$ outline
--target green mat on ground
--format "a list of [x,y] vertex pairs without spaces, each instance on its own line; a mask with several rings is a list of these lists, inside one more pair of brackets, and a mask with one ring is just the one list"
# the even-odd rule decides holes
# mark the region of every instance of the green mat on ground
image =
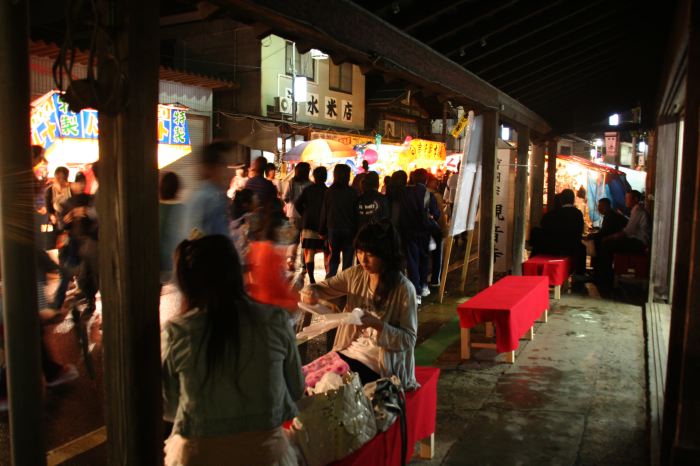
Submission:
[[435,363],[441,354],[451,345],[458,341],[460,337],[459,317],[455,315],[452,319],[446,322],[439,328],[437,332],[423,342],[415,350],[415,364],[421,366],[429,366]]

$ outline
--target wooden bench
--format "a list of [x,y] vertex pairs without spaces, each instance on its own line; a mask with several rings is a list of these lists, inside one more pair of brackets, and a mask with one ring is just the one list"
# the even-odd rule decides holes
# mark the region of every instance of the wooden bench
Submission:
[[[432,459],[434,455],[434,448],[437,402],[437,384],[441,370],[436,368],[418,366],[415,370],[417,380],[421,386],[418,390],[406,393],[407,433],[407,460],[410,460],[414,453],[414,446],[416,442],[420,442],[420,449],[418,453],[421,459]],[[359,466],[374,465],[400,465],[401,449],[400,423],[398,419],[386,432],[379,433],[361,448],[345,458],[333,463],[334,466],[348,466],[355,465]]]
[[648,254],[638,253],[615,253],[613,257],[614,271],[615,276],[628,274],[630,270],[634,271],[635,278],[642,279],[649,279],[649,258]]
[[558,300],[561,298],[561,286],[568,281],[570,286],[570,279],[572,272],[571,261],[569,257],[563,256],[539,255],[530,258],[523,263],[523,275],[528,276],[547,276],[549,279],[549,286],[554,287],[554,298]]
[[[506,362],[513,363],[520,338],[526,335],[530,340],[534,338],[534,323],[541,315],[546,323],[548,317],[549,297],[549,281],[547,277],[539,276],[507,276],[459,306],[457,310],[459,315],[461,331],[461,359],[470,359],[472,347],[479,348],[494,348],[500,353],[506,353]],[[480,343],[471,341],[470,329],[476,325],[484,322],[494,322],[496,329],[496,343]]]

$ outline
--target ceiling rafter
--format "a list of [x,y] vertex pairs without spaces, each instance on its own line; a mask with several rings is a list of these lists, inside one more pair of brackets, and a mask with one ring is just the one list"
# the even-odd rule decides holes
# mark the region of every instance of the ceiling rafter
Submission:
[[[565,0],[556,0],[534,11],[483,35],[480,38],[473,40],[467,44],[461,46],[454,49],[444,54],[447,56],[451,56],[465,49],[477,44],[482,43],[486,39],[494,36],[530,19],[542,14],[544,12],[562,4]],[[597,2],[601,2],[603,0],[597,0]],[[481,54],[483,55],[487,55],[491,53]],[[559,22],[560,20],[555,21]]]
[[[562,53],[562,52],[580,44],[589,42],[591,38],[600,36],[602,32],[614,27],[614,25],[609,25],[611,26],[598,30],[597,30],[590,34],[581,37],[577,40],[573,42],[567,42],[560,47],[553,48],[547,53],[543,55],[539,55],[532,61],[523,60],[521,65],[515,66],[508,66],[506,71],[499,75],[493,77],[489,77],[489,80],[497,80],[524,68],[530,67],[535,63],[542,61],[548,58]],[[498,64],[491,66],[486,69],[477,71],[479,75],[484,76],[487,70],[497,68],[503,64],[499,62]],[[607,37],[604,40],[597,43],[599,45],[607,42]],[[510,55],[505,62],[510,62]],[[536,47],[528,50],[534,50]]]
[[[602,55],[610,52],[610,50],[602,48],[601,45],[613,39],[624,35],[625,31],[619,31],[617,33],[604,40],[593,45],[579,50],[575,53],[564,56],[555,61],[551,61],[545,66],[537,68],[530,72],[518,76],[505,83],[499,85],[499,87],[508,88],[514,84],[544,71],[552,68],[572,59],[586,54],[593,50],[598,50],[598,52],[588,57]],[[494,78],[489,81],[497,81],[501,78]]]
[[[518,95],[520,100],[526,99],[525,96],[530,95],[533,91],[521,92],[525,89],[544,82],[546,86],[542,85],[535,91],[546,88],[545,92],[548,92],[554,84],[568,80],[571,82],[579,78],[579,76],[590,71],[592,73],[594,72],[601,73],[601,69],[600,66],[617,60],[617,57],[611,56],[606,59],[595,63],[596,68],[590,68],[590,66],[584,67],[572,76],[569,70],[570,67],[563,69],[556,73],[550,74],[546,76],[542,79],[531,82],[529,85],[521,87],[520,89],[511,91],[511,93],[514,93]],[[551,79],[568,71],[569,75],[562,76],[556,79]]]
[[588,72],[580,74],[576,78],[556,87],[539,90],[534,94],[529,94],[532,96],[526,98],[523,96],[522,100],[532,102],[543,103],[556,97],[579,91],[584,88],[602,79],[602,75],[596,70],[592,70]]
[[554,21],[549,22],[545,25],[518,36],[517,38],[497,47],[491,49],[473,58],[462,63],[462,66],[466,66],[470,64],[494,53],[510,45],[521,42],[521,41],[538,33],[550,28],[555,25],[572,18],[603,2],[603,0],[596,0],[575,11],[564,16],[558,18]]
[[[542,83],[547,83],[550,78],[554,76],[558,76],[564,73],[571,73],[572,69],[581,72],[587,69],[590,64],[600,67],[604,63],[606,64],[613,61],[620,60],[615,56],[610,56],[607,58],[599,61],[593,60],[598,58],[601,55],[605,55],[608,51],[604,51],[601,53],[592,55],[591,58],[579,63],[572,63],[571,65],[561,68],[555,72],[544,76],[540,79],[533,80],[523,86],[513,89],[507,91],[512,94],[520,95],[523,90]],[[586,66],[582,65],[586,62]]]
[[[433,12],[429,15],[417,21],[402,28],[406,32],[410,32],[415,29],[431,21],[432,21],[446,13],[466,3],[471,3],[475,0],[459,0],[455,2],[452,2],[446,6]],[[516,0],[510,4],[516,3],[520,0]]]
[[508,8],[517,3],[520,0],[511,0],[510,2],[499,6],[473,19],[461,26],[452,29],[440,35],[424,42],[431,46],[440,41],[458,32],[468,28],[472,27],[480,21],[484,19],[494,15],[499,12]]

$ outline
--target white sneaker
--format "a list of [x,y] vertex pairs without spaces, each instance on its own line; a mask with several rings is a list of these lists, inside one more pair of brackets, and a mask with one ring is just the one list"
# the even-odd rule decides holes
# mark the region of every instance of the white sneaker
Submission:
[[416,302],[418,306],[421,306],[421,302],[422,300],[421,296],[416,296]]
[[421,293],[421,297],[426,297],[430,295],[431,293],[428,286],[423,286]]

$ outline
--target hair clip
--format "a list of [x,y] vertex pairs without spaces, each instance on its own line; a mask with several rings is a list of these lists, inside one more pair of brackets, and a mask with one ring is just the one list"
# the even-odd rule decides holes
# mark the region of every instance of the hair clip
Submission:
[[203,232],[197,228],[193,228],[190,233],[187,239],[190,241],[194,241],[202,238],[205,236]]

